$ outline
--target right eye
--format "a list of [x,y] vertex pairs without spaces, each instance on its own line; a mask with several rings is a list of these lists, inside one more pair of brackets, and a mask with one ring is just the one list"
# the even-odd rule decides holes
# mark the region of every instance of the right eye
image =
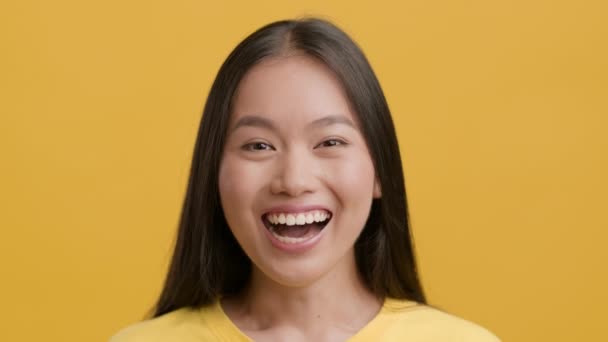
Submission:
[[266,143],[262,142],[252,142],[242,146],[242,149],[248,151],[259,151],[268,150],[272,149],[272,146]]

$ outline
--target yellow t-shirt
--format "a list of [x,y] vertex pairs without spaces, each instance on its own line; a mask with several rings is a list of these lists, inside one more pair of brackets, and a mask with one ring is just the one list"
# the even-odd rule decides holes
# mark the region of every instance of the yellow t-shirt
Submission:
[[[373,319],[355,335],[350,338],[349,342],[403,341],[414,342],[429,342],[433,341],[450,342],[501,342],[497,337],[482,327],[473,323],[430,307],[411,301],[393,299],[387,298],[378,315]],[[110,339],[110,342],[180,342],[223,341],[252,342],[250,338],[237,328],[224,312],[218,301],[212,305],[198,309],[182,308],[156,318],[134,324],[120,331]]]

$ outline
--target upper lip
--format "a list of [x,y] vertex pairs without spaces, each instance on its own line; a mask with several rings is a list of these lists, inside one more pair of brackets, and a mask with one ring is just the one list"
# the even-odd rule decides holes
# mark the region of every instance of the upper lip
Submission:
[[263,215],[274,213],[291,213],[295,214],[315,210],[323,210],[332,213],[327,207],[320,205],[280,205],[267,208],[263,211]]

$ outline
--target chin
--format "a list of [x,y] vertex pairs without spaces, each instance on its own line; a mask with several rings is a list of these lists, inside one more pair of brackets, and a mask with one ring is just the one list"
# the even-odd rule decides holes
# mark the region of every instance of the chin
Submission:
[[316,258],[310,258],[305,260],[290,260],[276,261],[271,264],[263,268],[258,268],[261,273],[270,280],[282,286],[288,287],[299,288],[310,286],[332,270],[327,267],[328,263]]

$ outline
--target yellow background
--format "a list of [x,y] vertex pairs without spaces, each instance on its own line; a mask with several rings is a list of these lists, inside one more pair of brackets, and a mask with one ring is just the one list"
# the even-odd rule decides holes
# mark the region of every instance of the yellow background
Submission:
[[56,1],[8,0],[0,4],[0,179],[1,341],[104,341],[121,327],[141,319],[158,294],[165,273],[184,192],[195,135],[207,92],[218,68],[231,49],[251,31],[273,20],[304,15],[319,15],[334,21],[362,45],[382,83],[397,125],[423,282],[431,303],[487,327],[506,341],[606,341],[607,266],[608,123],[608,14],[606,1],[439,1],[371,2],[217,1]]

